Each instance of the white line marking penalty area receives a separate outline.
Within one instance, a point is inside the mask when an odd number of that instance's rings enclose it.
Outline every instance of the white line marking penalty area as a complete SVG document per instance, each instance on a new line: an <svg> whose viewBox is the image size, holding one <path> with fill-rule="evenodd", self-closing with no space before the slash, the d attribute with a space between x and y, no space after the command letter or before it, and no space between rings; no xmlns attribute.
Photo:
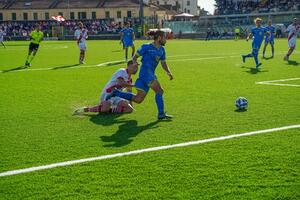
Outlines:
<svg viewBox="0 0 300 200"><path fill-rule="evenodd" d="M117 153L108 155L104 155L96 157L84 158L83 159L73 160L62 162L39 166L21 169L9 171L2 172L0 173L0 177L10 176L14 175L27 173L37 171L50 169L60 167L68 166L83 163L101 160L111 159L113 158L126 156L140 154L148 152L151 152L164 150L195 145L201 144L218 141L226 140L235 138L248 136L261 134L275 132L292 129L296 129L300 128L300 124L296 124L298 125L293 125L280 127L276 128L261 130L249 132L224 136L193 141L163 146L160 146L143 149L135 150L127 152Z"/></svg>
<svg viewBox="0 0 300 200"><path fill-rule="evenodd" d="M287 79L281 79L277 80L265 81L256 82L255 84L268 85L283 86L296 87L300 87L300 85L294 84L287 84L282 82L297 80L300 80L300 78L289 78Z"/></svg>

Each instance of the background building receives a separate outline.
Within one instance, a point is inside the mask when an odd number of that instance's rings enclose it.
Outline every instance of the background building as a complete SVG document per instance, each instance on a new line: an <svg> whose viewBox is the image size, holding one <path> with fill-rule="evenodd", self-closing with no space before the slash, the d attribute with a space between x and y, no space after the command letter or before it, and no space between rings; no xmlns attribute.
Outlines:
<svg viewBox="0 0 300 200"><path fill-rule="evenodd" d="M149 3L156 4L164 7L170 10L174 10L181 13L188 13L194 15L199 15L200 8L198 5L198 1L196 0L144 0L144 2L148 4Z"/></svg>

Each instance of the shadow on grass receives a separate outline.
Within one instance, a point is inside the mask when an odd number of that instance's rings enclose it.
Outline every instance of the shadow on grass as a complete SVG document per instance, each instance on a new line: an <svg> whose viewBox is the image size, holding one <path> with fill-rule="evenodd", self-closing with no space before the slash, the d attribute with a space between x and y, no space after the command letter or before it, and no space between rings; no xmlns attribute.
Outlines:
<svg viewBox="0 0 300 200"><path fill-rule="evenodd" d="M246 112L248 110L246 109L236 109L235 112L242 113L242 112Z"/></svg>
<svg viewBox="0 0 300 200"><path fill-rule="evenodd" d="M124 50L119 49L121 50L113 50L112 53L122 52Z"/></svg>
<svg viewBox="0 0 300 200"><path fill-rule="evenodd" d="M26 69L26 66L20 66L18 67L6 70L3 70L2 73L6 73L20 70L25 69Z"/></svg>
<svg viewBox="0 0 300 200"><path fill-rule="evenodd" d="M169 122L167 121L159 121L159 120L151 122L145 125L139 126L138 127L138 122L139 121L130 119L131 120L121 119L121 120L117 118L121 116L122 115L114 114L98 114L100 115L96 115L90 116L90 120L94 123L99 125L108 126L116 124L120 124L117 131L112 135L110 136L100 136L100 139L104 142L106 142L110 144L105 144L104 147L121 147L129 144L133 141L134 137L135 137L144 131L150 129L158 128L157 124L161 122Z"/></svg>
<svg viewBox="0 0 300 200"><path fill-rule="evenodd" d="M289 65L298 66L300 64L298 62L293 60L289 60L287 64Z"/></svg>
<svg viewBox="0 0 300 200"><path fill-rule="evenodd" d="M99 65L102 67L114 66L126 63L126 61L115 61L117 62L112 62L106 63Z"/></svg>
<svg viewBox="0 0 300 200"><path fill-rule="evenodd" d="M255 68L248 68L249 70L244 71L251 74L255 74L264 72L268 72L268 70L263 70Z"/></svg>
<svg viewBox="0 0 300 200"><path fill-rule="evenodd" d="M266 60L269 60L275 58L272 56L268 56L270 57L265 57L262 59Z"/></svg>
<svg viewBox="0 0 300 200"><path fill-rule="evenodd" d="M68 65L53 67L52 70L58 70L62 69L75 67L81 65L79 64L71 64L73 65Z"/></svg>

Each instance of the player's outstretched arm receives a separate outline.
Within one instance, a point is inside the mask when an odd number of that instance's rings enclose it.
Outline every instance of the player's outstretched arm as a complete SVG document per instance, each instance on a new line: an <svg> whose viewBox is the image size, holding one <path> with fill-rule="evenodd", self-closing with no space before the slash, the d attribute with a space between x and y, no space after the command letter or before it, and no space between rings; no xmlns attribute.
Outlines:
<svg viewBox="0 0 300 200"><path fill-rule="evenodd" d="M252 37L252 33L250 33L247 37L246 41L247 41L251 38L249 37Z"/></svg>
<svg viewBox="0 0 300 200"><path fill-rule="evenodd" d="M136 53L132 58L132 61L137 62L137 58L141 56L140 55Z"/></svg>
<svg viewBox="0 0 300 200"><path fill-rule="evenodd" d="M134 85L130 84L125 81L124 80L124 79L119 78L118 81L118 86L124 87L128 89L127 90L130 88L134 87Z"/></svg>
<svg viewBox="0 0 300 200"><path fill-rule="evenodd" d="M162 61L161 63L162 67L166 72L169 77L170 80L173 80L174 77L173 76L166 62L167 61Z"/></svg>

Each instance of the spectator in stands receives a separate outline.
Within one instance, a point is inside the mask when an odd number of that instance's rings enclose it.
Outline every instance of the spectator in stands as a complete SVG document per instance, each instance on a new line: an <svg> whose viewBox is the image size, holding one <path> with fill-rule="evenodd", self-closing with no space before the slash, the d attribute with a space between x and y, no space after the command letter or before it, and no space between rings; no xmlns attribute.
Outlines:
<svg viewBox="0 0 300 200"><path fill-rule="evenodd" d="M283 0L279 0L257 1L236 1L220 0L216 0L216 6L215 15L219 15L240 14L254 13L261 12L259 13L271 12L277 12L281 11L282 12L291 11L295 11L300 10L300 1L298 0L288 0L290 1Z"/></svg>

